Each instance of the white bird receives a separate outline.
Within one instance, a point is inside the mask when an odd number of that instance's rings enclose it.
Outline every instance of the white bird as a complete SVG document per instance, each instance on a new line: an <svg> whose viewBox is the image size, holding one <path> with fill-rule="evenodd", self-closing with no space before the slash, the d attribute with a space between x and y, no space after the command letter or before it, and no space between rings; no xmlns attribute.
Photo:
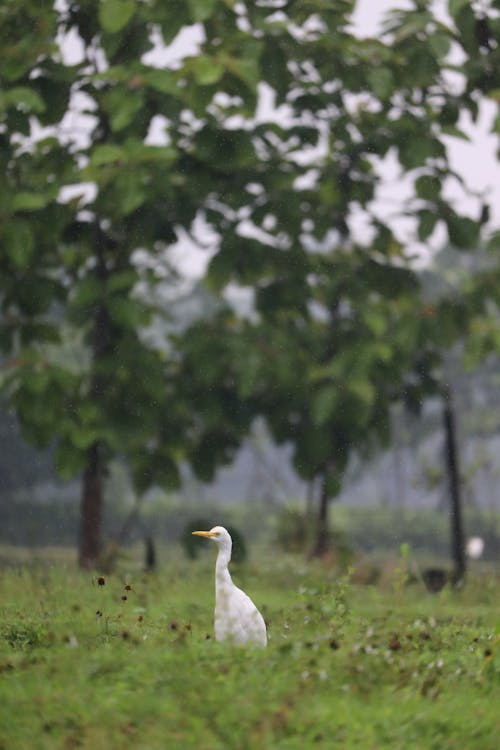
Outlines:
<svg viewBox="0 0 500 750"><path fill-rule="evenodd" d="M263 647L267 645L266 625L262 616L250 598L232 582L228 567L231 558L232 542L231 536L225 528L220 526L215 526L209 531L193 531L194 535L208 538L215 542L218 548L218 553L215 569L215 616L214 621L215 637L217 641L229 641L236 645L254 644Z"/></svg>

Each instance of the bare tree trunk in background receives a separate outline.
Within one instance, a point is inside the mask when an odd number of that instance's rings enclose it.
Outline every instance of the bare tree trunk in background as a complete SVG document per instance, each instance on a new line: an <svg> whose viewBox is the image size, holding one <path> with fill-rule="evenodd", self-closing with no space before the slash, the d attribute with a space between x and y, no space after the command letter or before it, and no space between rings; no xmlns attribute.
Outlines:
<svg viewBox="0 0 500 750"><path fill-rule="evenodd" d="M308 523L313 515L315 498L316 482L314 478L307 482L306 487L305 518Z"/></svg>
<svg viewBox="0 0 500 750"><path fill-rule="evenodd" d="M465 577L466 567L464 533L462 515L462 504L460 479L458 465L458 457L456 439L456 432L454 411L450 393L447 389L444 395L443 421L445 433L445 447L446 463L450 496L451 549L454 566L452 580L454 584L458 584Z"/></svg>
<svg viewBox="0 0 500 750"><path fill-rule="evenodd" d="M152 537L148 536L144 539L145 543L145 568L146 572L151 572L155 570L156 566L156 550L154 542Z"/></svg>
<svg viewBox="0 0 500 750"><path fill-rule="evenodd" d="M100 553L99 565L100 569L103 573L111 573L115 567L118 555L128 536L131 530L138 519L143 498L143 495L136 499L134 505L122 524L120 529L113 539L108 541Z"/></svg>
<svg viewBox="0 0 500 750"><path fill-rule="evenodd" d="M329 497L327 488L326 471L322 479L316 530L316 536L311 553L311 557L321 557L325 555L329 548L329 522L328 524Z"/></svg>
<svg viewBox="0 0 500 750"><path fill-rule="evenodd" d="M95 568L99 563L101 551L101 530L103 495L103 485L106 468L102 445L95 441L89 448L87 456L87 463L83 474L80 525L79 554L79 566L86 569ZM89 395L98 407L105 397L108 384L106 377L99 372L99 365L111 349L113 336L113 325L107 309L101 302L95 309L90 344L92 352L92 365L93 373L91 381ZM108 276L105 255L106 240L101 236L98 229L96 239L96 256L97 262L95 270L98 281L105 282Z"/></svg>
<svg viewBox="0 0 500 750"><path fill-rule="evenodd" d="M81 568L90 569L96 567L101 553L101 528L102 506L102 468L100 464L99 447L97 442L89 447L87 465L83 474L80 526L79 553L79 564Z"/></svg>
<svg viewBox="0 0 500 750"><path fill-rule="evenodd" d="M392 444L393 475L394 479L392 505L395 507L405 507L406 503L405 488L406 490L405 464L404 466L406 441L404 439L404 435L406 431L406 426L403 422L404 417L404 413L393 413L391 424L393 437Z"/></svg>

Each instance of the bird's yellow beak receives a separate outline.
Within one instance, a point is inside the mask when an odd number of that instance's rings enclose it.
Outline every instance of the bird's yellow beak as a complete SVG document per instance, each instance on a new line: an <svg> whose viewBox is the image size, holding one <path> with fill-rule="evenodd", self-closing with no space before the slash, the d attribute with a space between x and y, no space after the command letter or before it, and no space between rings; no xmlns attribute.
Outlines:
<svg viewBox="0 0 500 750"><path fill-rule="evenodd" d="M214 535L212 532L208 531L193 531L192 534L195 535L203 537L210 538L214 536Z"/></svg>

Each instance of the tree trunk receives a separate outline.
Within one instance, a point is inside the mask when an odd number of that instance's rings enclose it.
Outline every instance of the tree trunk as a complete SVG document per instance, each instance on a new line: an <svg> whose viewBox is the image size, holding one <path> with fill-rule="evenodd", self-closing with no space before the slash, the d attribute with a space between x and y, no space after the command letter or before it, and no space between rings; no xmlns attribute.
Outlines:
<svg viewBox="0 0 500 750"><path fill-rule="evenodd" d="M110 573L115 567L117 558L121 548L125 542L131 529L138 518L143 496L140 496L135 502L133 507L125 519L119 531L116 535L114 539L110 540L105 546L100 556L100 568L103 573Z"/></svg>
<svg viewBox="0 0 500 750"><path fill-rule="evenodd" d="M312 516L315 502L316 488L316 483L315 479L311 479L311 480L307 482L306 488L306 492L305 515L306 522L309 522Z"/></svg>
<svg viewBox="0 0 500 750"><path fill-rule="evenodd" d="M145 568L146 572L151 572L155 570L156 566L156 550L154 542L151 536L147 536L144 541L145 543Z"/></svg>
<svg viewBox="0 0 500 750"><path fill-rule="evenodd" d="M445 447L447 471L450 496L451 550L454 567L452 578L453 583L457 584L464 578L466 570L464 535L462 516L462 505L460 479L458 465L458 457L456 441L456 431L453 407L450 394L447 390L444 396L443 420L445 433Z"/></svg>
<svg viewBox="0 0 500 750"><path fill-rule="evenodd" d="M327 487L326 473L322 482L316 529L316 536L313 548L311 552L311 557L321 557L325 555L329 548L329 525L328 521L329 513L329 499Z"/></svg>
<svg viewBox="0 0 500 750"><path fill-rule="evenodd" d="M97 441L89 448L87 464L83 477L80 526L79 553L79 566L86 569L96 568L101 552L101 527L102 505L102 468L100 464L99 447Z"/></svg>
<svg viewBox="0 0 500 750"><path fill-rule="evenodd" d="M80 524L79 561L80 567L89 569L97 566L101 552L101 526L103 499L103 482L105 470L104 446L95 441L88 450L86 467L83 476ZM105 398L110 376L104 375L100 369L101 361L111 350L113 335L113 326L105 305L101 302L96 306L89 342L92 352L92 372L89 397L97 407ZM96 261L95 276L101 282L106 282L108 275L105 256L105 240L97 230L96 243Z"/></svg>

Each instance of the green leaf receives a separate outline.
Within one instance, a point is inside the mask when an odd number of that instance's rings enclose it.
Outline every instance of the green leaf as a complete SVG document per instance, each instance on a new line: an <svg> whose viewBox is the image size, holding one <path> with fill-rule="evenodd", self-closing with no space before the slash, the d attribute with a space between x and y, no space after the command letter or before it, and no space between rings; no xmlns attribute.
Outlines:
<svg viewBox="0 0 500 750"><path fill-rule="evenodd" d="M259 40L253 39L247 37L244 43L240 45L240 50L238 56L221 52L220 56L227 70L234 76L244 81L251 90L255 92L261 76L259 62L264 49L263 43Z"/></svg>
<svg viewBox="0 0 500 750"><path fill-rule="evenodd" d="M347 389L348 393L355 397L359 404L368 407L372 405L375 397L375 389L371 382L367 380L350 380Z"/></svg>
<svg viewBox="0 0 500 750"><path fill-rule="evenodd" d="M179 94L179 85L177 76L174 72L166 70L154 69L156 70L151 70L143 74L144 81L150 86L156 90L168 94Z"/></svg>
<svg viewBox="0 0 500 750"><path fill-rule="evenodd" d="M447 56L451 46L451 39L449 35L443 32L439 31L429 37L429 44L436 57L440 59Z"/></svg>
<svg viewBox="0 0 500 750"><path fill-rule="evenodd" d="M395 82L391 71L385 67L375 67L368 72L368 82L376 97L379 98L384 99L390 96L394 89Z"/></svg>
<svg viewBox="0 0 500 750"><path fill-rule="evenodd" d="M328 472L324 479L326 487L327 496L331 499L337 497L341 490L342 486L342 473L339 471L334 473Z"/></svg>
<svg viewBox="0 0 500 750"><path fill-rule="evenodd" d="M58 290L55 282L40 275L30 275L19 284L17 295L17 302L19 306L27 315L32 316L38 315L45 312L54 300ZM36 248L32 250L31 265L36 262Z"/></svg>
<svg viewBox="0 0 500 750"><path fill-rule="evenodd" d="M188 0L188 4L192 20L196 23L205 21L212 15L219 0Z"/></svg>
<svg viewBox="0 0 500 750"><path fill-rule="evenodd" d="M240 168L251 167L255 164L255 150L250 134L243 130L228 130L222 131L209 127L204 127L197 135L196 145L198 158L211 164L211 169L220 171L224 173L236 171Z"/></svg>
<svg viewBox="0 0 500 750"><path fill-rule="evenodd" d="M424 209L419 212L418 234L419 240L423 242L431 236L434 230L438 220L438 215L427 209Z"/></svg>
<svg viewBox="0 0 500 750"><path fill-rule="evenodd" d="M126 146L126 151L131 163L144 164L155 162L164 166L172 164L178 158L178 152L174 147L168 146L160 146L146 145L142 143L138 144L133 144L127 141Z"/></svg>
<svg viewBox="0 0 500 750"><path fill-rule="evenodd" d="M8 255L13 263L19 268L24 268L28 266L33 259L35 248L35 239L30 224L26 221L17 219L9 221L5 226L3 236L5 247Z"/></svg>
<svg viewBox="0 0 500 750"><path fill-rule="evenodd" d="M115 178L113 185L117 199L119 209L122 215L126 216L134 211L146 201L148 196L148 192L141 173L137 173L130 169L124 169Z"/></svg>
<svg viewBox="0 0 500 750"><path fill-rule="evenodd" d="M330 420L338 405L340 399L338 386L334 385L329 385L322 388L315 396L312 401L311 410L313 420L316 425L321 426Z"/></svg>
<svg viewBox="0 0 500 750"><path fill-rule="evenodd" d="M287 95L288 70L287 66L288 62L287 57L282 48L272 39L266 41L262 58L262 72L267 84L271 86L277 94L278 102L282 102Z"/></svg>
<svg viewBox="0 0 500 750"><path fill-rule="evenodd" d="M469 137L464 131L453 125L444 125L441 129L443 135L459 138L468 142L471 141Z"/></svg>
<svg viewBox="0 0 500 750"><path fill-rule="evenodd" d="M423 199L431 201L436 201L439 199L441 191L441 183L439 179L430 175L422 175L415 181L415 188L418 196Z"/></svg>
<svg viewBox="0 0 500 750"><path fill-rule="evenodd" d="M107 308L113 321L125 327L134 329L145 322L147 312L143 306L134 300L124 296L118 296L108 299Z"/></svg>
<svg viewBox="0 0 500 750"><path fill-rule="evenodd" d="M424 134L419 137L415 137L415 131L402 134L399 138L397 142L401 163L408 170L420 167L425 165L428 159L444 155L444 148L442 144L434 138L429 138ZM417 122L414 126L417 127Z"/></svg>
<svg viewBox="0 0 500 750"><path fill-rule="evenodd" d="M479 238L479 224L468 217L461 217L454 214L449 217L446 220L450 242L457 248L472 250L476 248Z"/></svg>
<svg viewBox="0 0 500 750"><path fill-rule="evenodd" d="M122 147L114 144L105 144L101 145L98 145L93 149L90 160L90 164L93 166L100 166L119 162L124 159L124 151Z"/></svg>
<svg viewBox="0 0 500 750"><path fill-rule="evenodd" d="M220 292L223 288L231 279L233 272L234 272L233 261L230 253L219 252L214 255L209 264L207 278L207 285L216 292Z"/></svg>
<svg viewBox="0 0 500 750"><path fill-rule="evenodd" d="M166 45L173 41L184 25L189 23L188 5L185 0L169 0L168 3L163 3L162 13L163 17L160 18L160 22L163 39Z"/></svg>
<svg viewBox="0 0 500 750"><path fill-rule="evenodd" d="M18 211L35 211L45 207L50 202L51 198L49 191L44 192L46 193L36 193L20 192L15 194L12 199L12 209Z"/></svg>
<svg viewBox="0 0 500 750"><path fill-rule="evenodd" d="M87 451L79 449L67 440L62 440L56 448L55 461L56 468L62 479L70 479L82 472L85 467Z"/></svg>
<svg viewBox="0 0 500 750"><path fill-rule="evenodd" d="M404 41L409 37L414 37L417 32L421 32L425 27L428 22L428 14L424 13L408 13L402 18L409 17L404 23L400 24L399 20L394 24L390 24L388 27L393 35L393 43L397 45Z"/></svg>
<svg viewBox="0 0 500 750"><path fill-rule="evenodd" d="M136 4L135 0L102 0L99 6L99 21L102 29L107 32L111 33L115 33L123 29L129 22L134 14L136 8Z"/></svg>
<svg viewBox="0 0 500 750"><path fill-rule="evenodd" d="M454 19L458 15L463 7L469 4L470 0L448 0L448 9L450 14Z"/></svg>
<svg viewBox="0 0 500 750"><path fill-rule="evenodd" d="M387 320L385 315L379 310L375 310L368 308L370 309L365 310L362 317L367 326L376 337L381 336L387 329Z"/></svg>
<svg viewBox="0 0 500 750"><path fill-rule="evenodd" d="M32 393L39 394L43 392L49 383L49 374L46 369L31 368L31 369L27 371L23 377L23 384L26 389Z"/></svg>
<svg viewBox="0 0 500 750"><path fill-rule="evenodd" d="M259 82L260 76L260 71L257 58L247 57L248 58L237 59L232 59L227 62L226 66L236 77L240 78L253 90L255 90Z"/></svg>
<svg viewBox="0 0 500 750"><path fill-rule="evenodd" d="M138 280L138 273L134 270L130 269L115 273L106 281L106 289L112 293L128 291L133 287Z"/></svg>
<svg viewBox="0 0 500 750"><path fill-rule="evenodd" d="M45 109L45 103L39 94L31 88L26 87L16 87L9 90L4 94L4 102L8 105L18 106L35 113L42 113Z"/></svg>
<svg viewBox="0 0 500 750"><path fill-rule="evenodd" d="M197 83L203 86L217 83L224 73L224 66L219 62L208 56L203 55L192 59L192 67L194 76Z"/></svg>
<svg viewBox="0 0 500 750"><path fill-rule="evenodd" d="M113 131L118 132L127 127L133 120L135 116L141 109L143 105L143 99L141 94L136 91L133 93L120 86L113 89L107 94L103 101L104 107L110 115L110 124Z"/></svg>
<svg viewBox="0 0 500 750"><path fill-rule="evenodd" d="M453 16L455 23L459 33L459 41L468 54L477 54L478 48L478 42L476 34L476 26L477 20L473 5L467 1Z"/></svg>
<svg viewBox="0 0 500 750"><path fill-rule="evenodd" d="M73 307L86 309L95 305L99 300L103 298L104 292L104 287L103 283L96 279L91 277L80 280L73 288L71 295L71 302Z"/></svg>
<svg viewBox="0 0 500 750"><path fill-rule="evenodd" d="M454 126L457 122L460 114L460 110L455 100L446 101L439 114L439 120L443 126Z"/></svg>

